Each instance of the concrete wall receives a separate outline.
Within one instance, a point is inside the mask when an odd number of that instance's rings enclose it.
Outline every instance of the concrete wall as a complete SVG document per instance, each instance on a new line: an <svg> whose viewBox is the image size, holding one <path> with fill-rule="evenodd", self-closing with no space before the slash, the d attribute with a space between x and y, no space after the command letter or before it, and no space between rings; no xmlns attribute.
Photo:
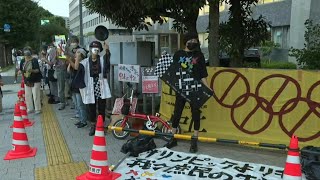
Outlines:
<svg viewBox="0 0 320 180"><path fill-rule="evenodd" d="M305 28L304 24L306 20L310 18L310 9L312 0L302 0L304 1L298 0L292 0L291 12L290 31L290 43L289 43L293 48L297 48L302 49L304 46L305 38L304 40ZM292 57L289 57L289 61L292 62L296 63L296 59Z"/></svg>
<svg viewBox="0 0 320 180"><path fill-rule="evenodd" d="M313 20L314 23L316 23L320 24L320 0L312 0L311 5L310 15L310 19Z"/></svg>

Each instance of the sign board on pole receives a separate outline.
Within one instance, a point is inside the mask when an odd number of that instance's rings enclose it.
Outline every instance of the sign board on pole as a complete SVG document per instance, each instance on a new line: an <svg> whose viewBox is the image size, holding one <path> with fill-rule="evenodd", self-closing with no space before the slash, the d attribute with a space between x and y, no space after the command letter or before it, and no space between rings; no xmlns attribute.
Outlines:
<svg viewBox="0 0 320 180"><path fill-rule="evenodd" d="M65 51L66 43L66 39L65 35L55 35L55 45L57 48L58 57L61 58L65 58Z"/></svg>
<svg viewBox="0 0 320 180"><path fill-rule="evenodd" d="M145 67L143 68L142 69L142 93L146 93L150 94L154 93L155 94L159 93L159 89L158 76L156 76L154 72L155 70L155 68L153 67Z"/></svg>
<svg viewBox="0 0 320 180"><path fill-rule="evenodd" d="M118 81L128 82L133 83L139 83L140 77L140 66L138 65L120 64L118 66Z"/></svg>
<svg viewBox="0 0 320 180"><path fill-rule="evenodd" d="M48 20L41 20L41 25L46 25L50 23L50 21Z"/></svg>
<svg viewBox="0 0 320 180"><path fill-rule="evenodd" d="M4 24L3 28L4 30L4 32L10 32L11 31L11 27L10 24Z"/></svg>

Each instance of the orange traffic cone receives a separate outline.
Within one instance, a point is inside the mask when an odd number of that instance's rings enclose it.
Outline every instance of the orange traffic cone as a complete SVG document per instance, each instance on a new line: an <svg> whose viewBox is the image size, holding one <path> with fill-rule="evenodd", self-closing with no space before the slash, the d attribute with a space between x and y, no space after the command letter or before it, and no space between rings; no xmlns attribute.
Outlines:
<svg viewBox="0 0 320 180"><path fill-rule="evenodd" d="M89 172L85 173L81 175L76 178L78 180L113 180L118 178L122 175L121 174L113 172L109 170L108 161L107 163L108 158L106 148L106 140L104 134L104 128L103 119L101 115L99 115L98 118L93 144L92 152L89 169Z"/></svg>
<svg viewBox="0 0 320 180"><path fill-rule="evenodd" d="M37 148L32 148L29 146L28 139L25 129L23 121L21 117L19 106L18 104L15 105L14 120L13 129L12 146L12 150L9 150L5 157L4 156L4 160L10 160L24 158L32 157L36 156Z"/></svg>
<svg viewBox="0 0 320 180"><path fill-rule="evenodd" d="M27 127L33 126L34 122L35 123L34 121L30 121L28 118L27 107L24 101L23 101L19 103L21 115L23 120L24 126Z"/></svg>
<svg viewBox="0 0 320 180"><path fill-rule="evenodd" d="M290 141L289 149L284 171L283 178L285 180L301 180L302 178L302 174L300 160L300 154L299 150L298 139L297 137L293 135Z"/></svg>

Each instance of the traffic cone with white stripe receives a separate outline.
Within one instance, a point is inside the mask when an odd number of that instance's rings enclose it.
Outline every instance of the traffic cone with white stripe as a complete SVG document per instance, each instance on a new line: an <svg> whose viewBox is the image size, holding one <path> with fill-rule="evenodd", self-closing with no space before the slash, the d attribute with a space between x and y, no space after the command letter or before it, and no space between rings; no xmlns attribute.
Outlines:
<svg viewBox="0 0 320 180"><path fill-rule="evenodd" d="M288 150L288 154L284 170L283 179L284 180L301 180L302 178L302 174L300 160L300 154L299 150L298 139L297 137L293 135L290 141L289 149Z"/></svg>
<svg viewBox="0 0 320 180"><path fill-rule="evenodd" d="M23 101L19 103L20 109L21 114L23 121L25 127L29 127L33 126L34 122L35 123L34 121L30 121L28 118L27 107L24 101Z"/></svg>
<svg viewBox="0 0 320 180"><path fill-rule="evenodd" d="M36 155L37 149L38 148L32 148L29 146L28 139L23 122L18 104L15 105L14 120L13 128L12 145L12 150L9 150L4 159L5 160L21 159L22 158L34 157Z"/></svg>
<svg viewBox="0 0 320 180"><path fill-rule="evenodd" d="M108 157L106 149L106 140L104 134L104 126L103 119L101 115L98 115L98 120L96 125L96 129L93 144L92 153L90 161L89 172L85 173L81 175L76 178L78 180L113 180L118 178L122 175L121 174L113 172L109 170L108 161Z"/></svg>
<svg viewBox="0 0 320 180"><path fill-rule="evenodd" d="M21 89L18 93L18 97L20 93L21 96L22 95L24 102L25 100L25 89L24 78L22 77L21 85Z"/></svg>

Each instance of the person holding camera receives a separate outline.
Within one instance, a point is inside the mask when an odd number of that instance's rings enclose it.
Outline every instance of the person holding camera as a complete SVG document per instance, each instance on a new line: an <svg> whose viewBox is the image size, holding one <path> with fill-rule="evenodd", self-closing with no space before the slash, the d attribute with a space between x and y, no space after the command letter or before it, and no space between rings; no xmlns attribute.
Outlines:
<svg viewBox="0 0 320 180"><path fill-rule="evenodd" d="M25 47L23 50L24 59L21 61L20 68L22 75L24 79L25 87L25 94L26 102L28 109L28 113L33 113L35 109L35 114L40 114L41 112L40 88L42 76L40 70L38 59L32 57L32 49L29 47Z"/></svg>

